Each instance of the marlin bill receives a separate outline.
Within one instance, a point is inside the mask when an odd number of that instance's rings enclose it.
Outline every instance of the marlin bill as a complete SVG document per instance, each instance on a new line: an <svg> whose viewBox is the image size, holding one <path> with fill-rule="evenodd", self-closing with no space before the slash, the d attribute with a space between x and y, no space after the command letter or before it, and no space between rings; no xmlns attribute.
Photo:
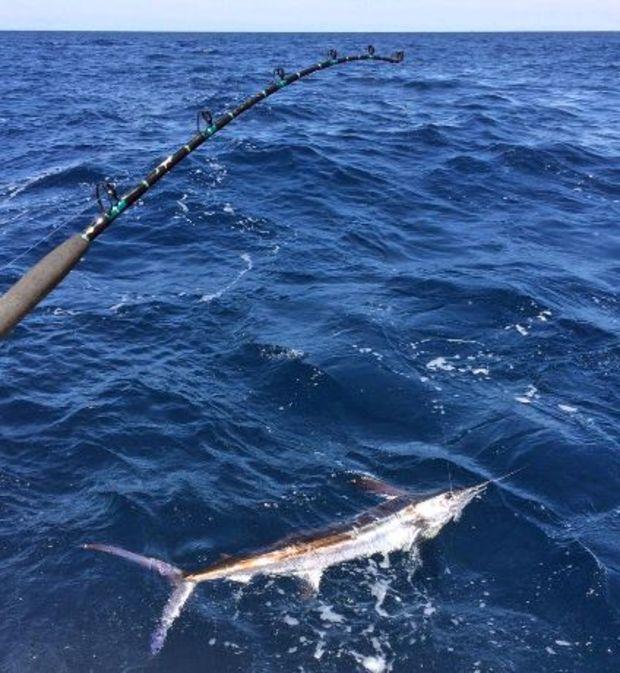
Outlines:
<svg viewBox="0 0 620 673"><path fill-rule="evenodd" d="M348 524L277 543L267 549L241 556L226 558L196 572L184 571L168 563L107 544L85 544L82 548L116 555L160 574L171 582L173 590L151 639L151 651L154 655L162 649L168 631L198 584L203 582L219 580L248 583L257 575L297 577L309 590L318 591L323 573L327 568L359 558L411 549L413 545L436 536L447 523L457 520L466 506L475 498L483 493L490 482L459 490L450 490L424 499L414 498L410 493L385 483L369 475L362 474L354 476L353 483L383 498L382 504L364 512Z"/></svg>

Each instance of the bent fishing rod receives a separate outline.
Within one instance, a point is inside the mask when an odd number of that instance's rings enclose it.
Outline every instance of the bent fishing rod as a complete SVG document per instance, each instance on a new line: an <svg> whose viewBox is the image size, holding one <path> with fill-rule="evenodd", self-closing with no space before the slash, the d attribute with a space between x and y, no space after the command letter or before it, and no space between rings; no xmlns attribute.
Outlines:
<svg viewBox="0 0 620 673"><path fill-rule="evenodd" d="M366 53L339 57L335 50L330 50L327 59L299 71L287 75L281 67L274 71L275 79L268 87L248 98L235 108L214 119L210 111L204 109L198 113L198 129L196 134L177 151L166 158L138 184L119 197L114 184L107 182L96 186L96 196L102 212L93 219L83 232L75 234L56 247L27 272L0 298L0 337L5 336L15 326L50 292L59 284L87 252L92 242L108 228L122 213L133 205L164 176L186 157L237 117L284 87L312 74L317 71L349 62L369 60L399 63L404 60L404 51L398 51L390 56L376 55L374 47L369 46Z"/></svg>

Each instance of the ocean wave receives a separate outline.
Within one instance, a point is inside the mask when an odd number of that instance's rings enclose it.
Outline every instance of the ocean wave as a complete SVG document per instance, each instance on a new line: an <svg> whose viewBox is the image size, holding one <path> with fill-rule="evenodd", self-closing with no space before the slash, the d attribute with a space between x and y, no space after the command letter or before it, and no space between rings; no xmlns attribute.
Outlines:
<svg viewBox="0 0 620 673"><path fill-rule="evenodd" d="M462 80L454 78L429 78L427 79L417 79L405 81L402 85L406 88L412 89L424 92L428 91L441 90L439 91L455 89L461 87L464 83Z"/></svg>
<svg viewBox="0 0 620 673"><path fill-rule="evenodd" d="M379 52L406 49L404 64L365 63L330 69L270 97L187 158L93 243L86 257L0 347L1 554L0 670L109 671L145 668L148 634L169 592L163 581L79 549L84 542L115 543L194 571L225 554L260 549L290 534L343 522L380 502L350 485L350 471L367 471L420 497L521 471L490 486L453 527L413 551L342 564L328 572L318 597L303 597L293 579L269 578L242 588L215 582L196 593L152 667L178 673L247 669L277 671L527 670L611 673L615 664L617 607L618 448L617 229L620 171L614 71L618 38L611 34L386 35L328 38L342 53L373 42ZM271 81L275 54L286 69L315 62L325 53L326 36L286 35L1 33L3 108L5 170L0 183L0 232L7 262L51 231L57 232L1 274L5 287L42 254L85 225L97 208L87 194L107 174L127 188L192 136L197 109L209 106L217 115ZM130 95L120 95L130 63Z"/></svg>

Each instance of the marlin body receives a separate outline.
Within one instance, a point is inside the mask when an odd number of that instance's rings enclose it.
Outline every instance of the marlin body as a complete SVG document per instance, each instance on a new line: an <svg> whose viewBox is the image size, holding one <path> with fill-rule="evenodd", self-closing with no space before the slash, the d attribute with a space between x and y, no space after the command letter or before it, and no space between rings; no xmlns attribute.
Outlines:
<svg viewBox="0 0 620 673"><path fill-rule="evenodd" d="M357 475L352 482L384 498L386 502L364 513L347 526L320 532L282 542L269 549L243 556L227 558L197 572L186 572L160 560L143 556L114 546L101 544L86 544L84 548L113 554L157 572L170 580L174 588L151 640L151 653L156 654L163 646L167 632L197 585L202 582L224 580L246 583L256 576L291 576L300 579L306 587L318 592L323 572L329 567L359 558L411 549L417 542L435 537L446 524L459 518L462 511L473 499L484 491L489 482L465 489L445 492L423 500L414 500L412 495L367 475Z"/></svg>

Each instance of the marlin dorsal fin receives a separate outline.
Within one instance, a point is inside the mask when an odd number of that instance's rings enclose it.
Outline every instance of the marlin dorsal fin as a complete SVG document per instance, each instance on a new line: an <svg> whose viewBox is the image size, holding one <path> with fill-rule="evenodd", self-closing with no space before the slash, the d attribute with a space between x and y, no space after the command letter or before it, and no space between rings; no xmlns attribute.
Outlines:
<svg viewBox="0 0 620 673"><path fill-rule="evenodd" d="M407 491L385 482L367 473L352 473L351 483L359 488L377 495L386 499L391 499L410 495Z"/></svg>

